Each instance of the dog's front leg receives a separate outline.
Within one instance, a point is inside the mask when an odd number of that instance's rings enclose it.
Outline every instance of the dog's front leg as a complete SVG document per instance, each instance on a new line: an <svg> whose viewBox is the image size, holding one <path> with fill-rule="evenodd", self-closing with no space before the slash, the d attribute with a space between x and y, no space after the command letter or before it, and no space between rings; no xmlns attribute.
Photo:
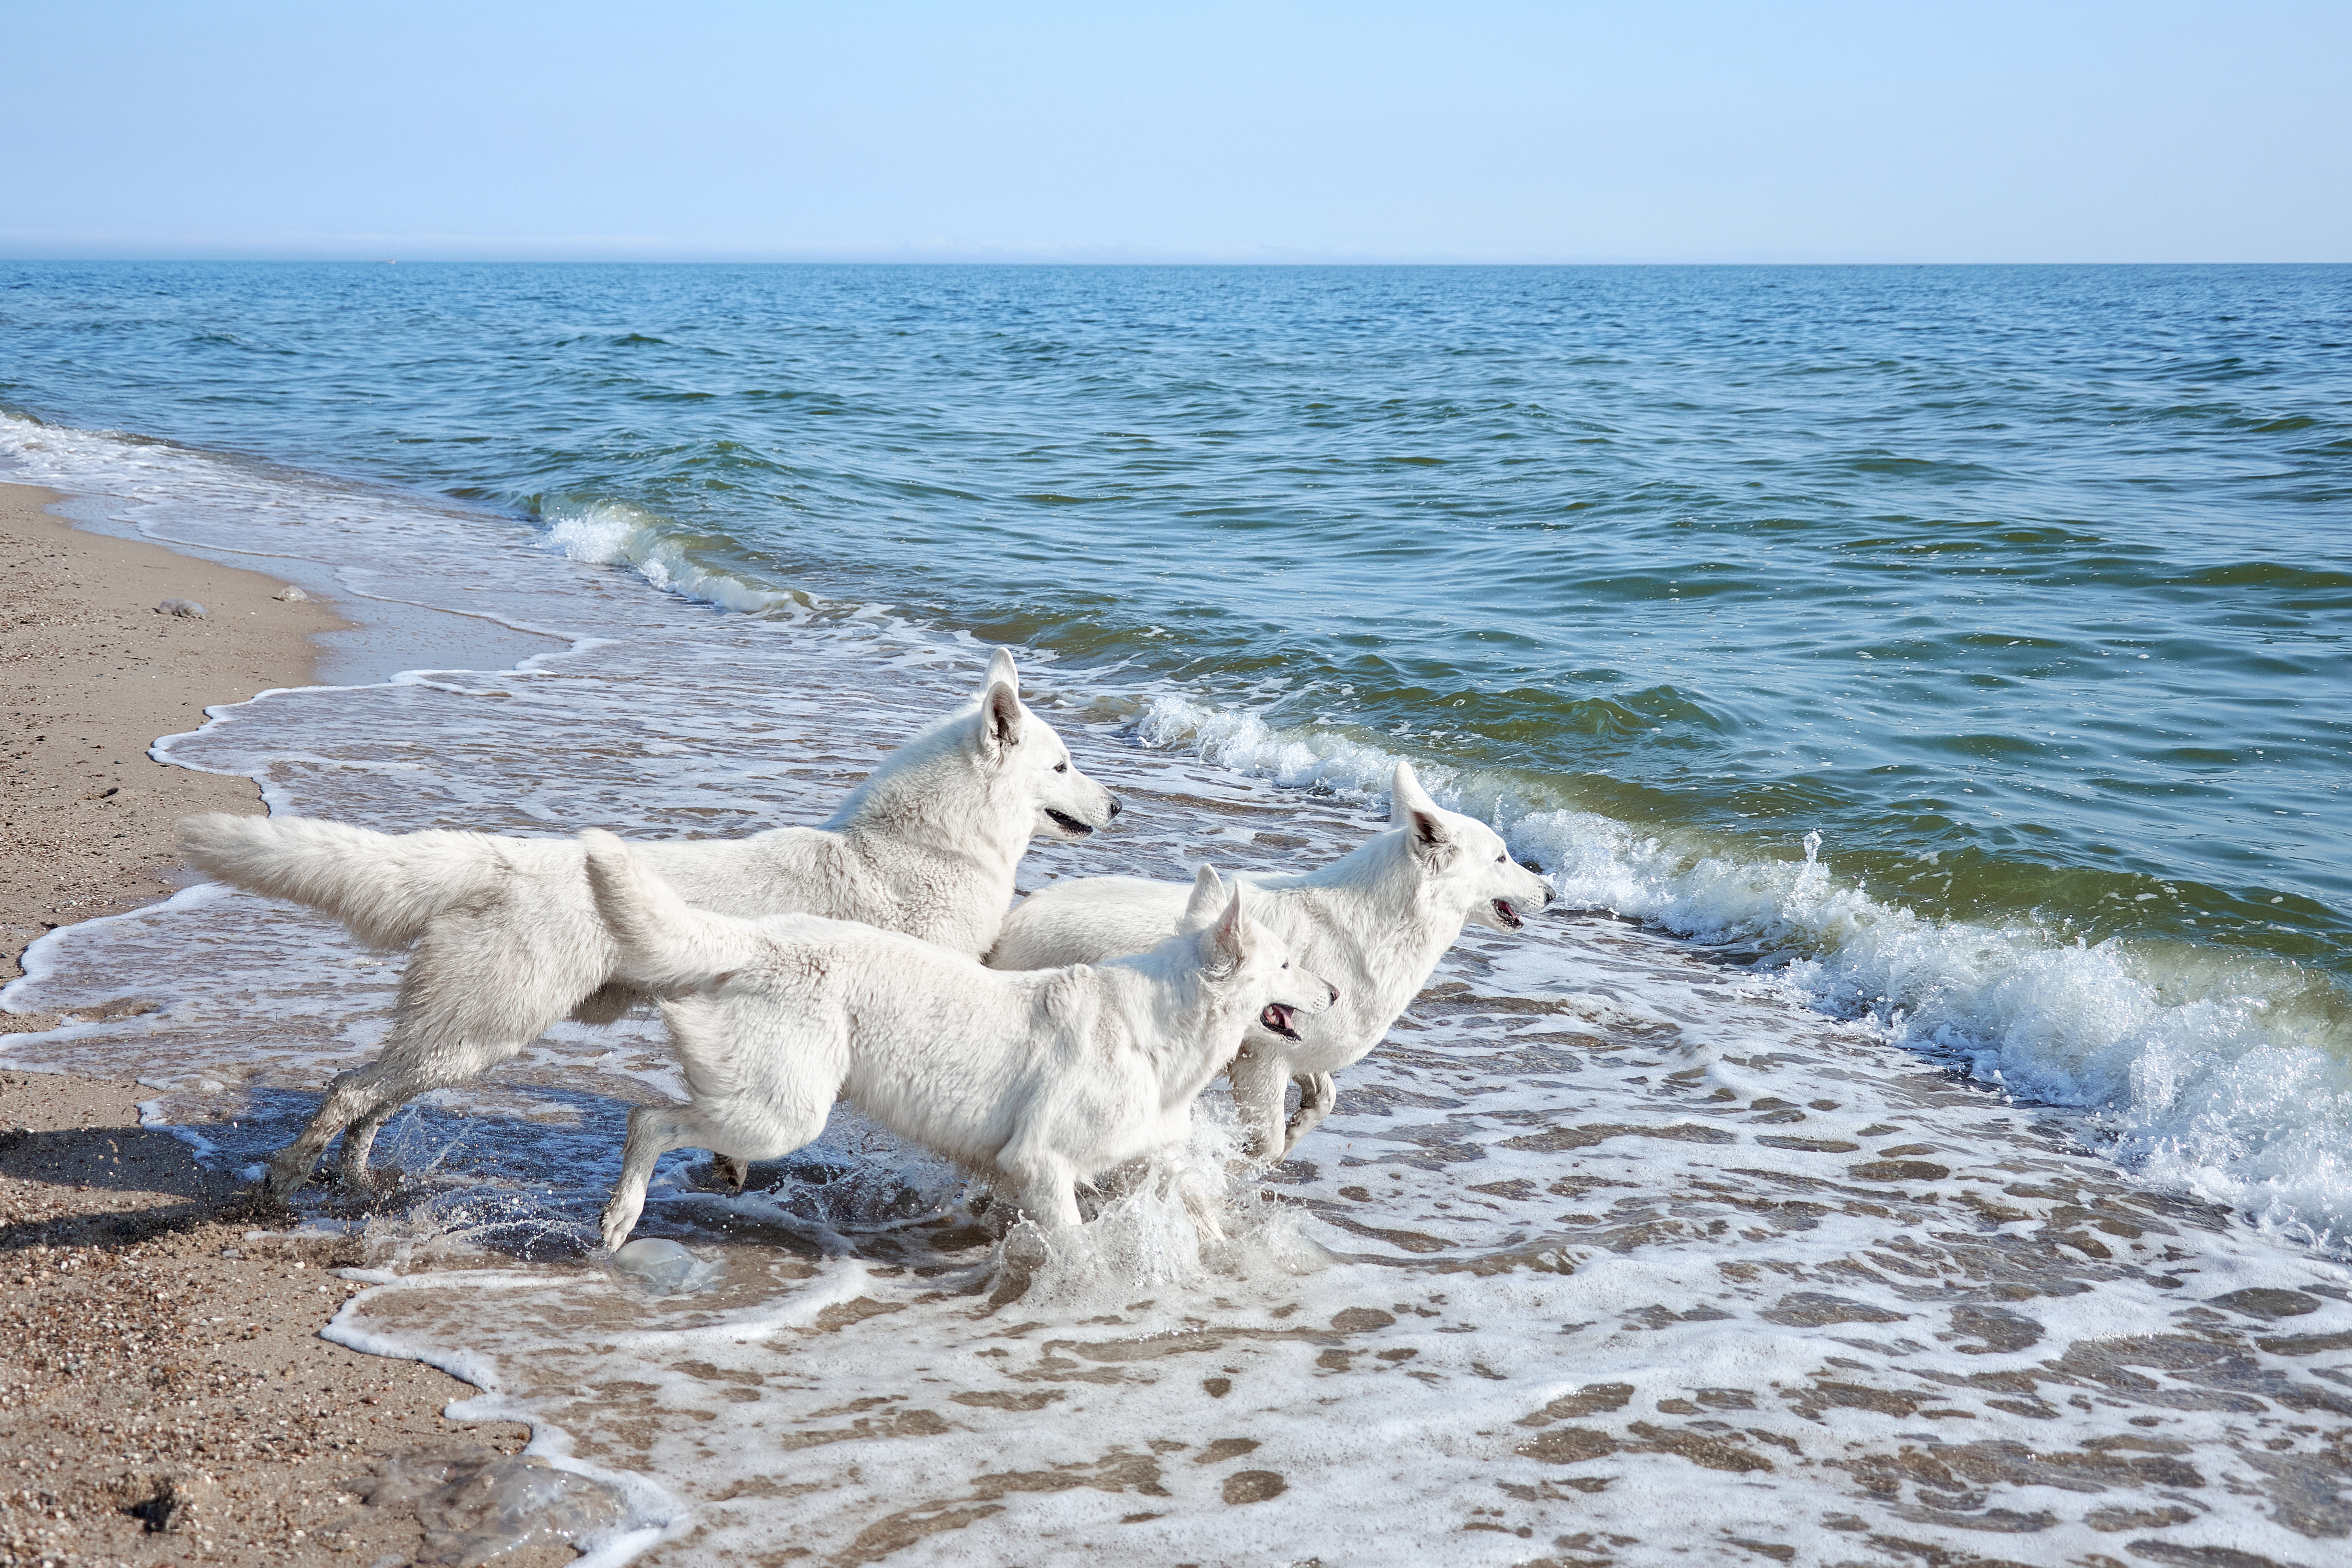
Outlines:
<svg viewBox="0 0 2352 1568"><path fill-rule="evenodd" d="M1212 1191L1207 1180L1200 1171L1189 1168L1179 1174L1175 1185L1202 1240L1221 1243L1227 1239L1219 1213L1220 1200Z"/></svg>
<svg viewBox="0 0 2352 1568"><path fill-rule="evenodd" d="M1032 1130L1000 1150L996 1163L1019 1193L1022 1215L1049 1231L1074 1228L1083 1223L1076 1195L1078 1173L1072 1163Z"/></svg>
<svg viewBox="0 0 2352 1568"><path fill-rule="evenodd" d="M1301 1139L1329 1115L1336 1105L1337 1092L1335 1078L1330 1074L1323 1073L1301 1077L1296 1080L1302 1086L1299 1109L1290 1116L1286 1124L1283 1157L1286 1159Z"/></svg>
<svg viewBox="0 0 2352 1568"><path fill-rule="evenodd" d="M1049 1231L1067 1231L1082 1225L1082 1213L1076 1197L1075 1175L1066 1167L1058 1172L1023 1183L1024 1215Z"/></svg>
<svg viewBox="0 0 2352 1568"><path fill-rule="evenodd" d="M1282 1062L1255 1044L1244 1044L1229 1069L1234 1101L1242 1121L1247 1155L1253 1162L1270 1163L1286 1152L1283 1115L1284 1091L1288 1078Z"/></svg>

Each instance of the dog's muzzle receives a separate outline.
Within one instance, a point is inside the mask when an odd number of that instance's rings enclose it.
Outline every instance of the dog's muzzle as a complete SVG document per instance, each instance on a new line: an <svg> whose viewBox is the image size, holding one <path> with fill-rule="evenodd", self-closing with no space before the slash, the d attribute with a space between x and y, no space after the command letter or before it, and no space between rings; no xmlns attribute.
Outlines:
<svg viewBox="0 0 2352 1568"><path fill-rule="evenodd" d="M1269 1003L1262 1010L1259 1022L1268 1030L1279 1036L1295 1041L1302 1039L1294 1024L1294 1014L1292 1009L1281 1004Z"/></svg>
<svg viewBox="0 0 2352 1568"><path fill-rule="evenodd" d="M1047 807L1045 814L1059 827L1075 837L1083 838L1091 835L1096 830L1092 826L1059 810Z"/></svg>

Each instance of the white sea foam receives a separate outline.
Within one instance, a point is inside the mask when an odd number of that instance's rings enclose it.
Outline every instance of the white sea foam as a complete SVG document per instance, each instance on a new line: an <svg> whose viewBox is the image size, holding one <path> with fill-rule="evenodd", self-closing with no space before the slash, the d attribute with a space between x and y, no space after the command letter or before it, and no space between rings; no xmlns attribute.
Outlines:
<svg viewBox="0 0 2352 1568"><path fill-rule="evenodd" d="M1873 1033L1798 1012L1767 985L1721 999L1722 976L1661 937L1600 921L1456 952L1439 994L1463 997L1347 1075L1350 1095L1276 1183L1235 1185L1225 1228L1307 1240L1307 1258L1197 1241L1181 1171L1229 1152L1220 1115L1205 1115L1192 1147L1105 1200L1089 1233L1049 1252L1018 1228L992 1251L950 1212L814 1257L755 1228L775 1200L670 1189L648 1212L729 1258L729 1284L692 1300L630 1292L593 1268L405 1275L352 1303L347 1332L430 1358L463 1343L502 1415L562 1427L592 1462L641 1468L675 1484L705 1552L743 1559L788 1548L844 1556L889 1542L897 1563L1267 1562L1519 1563L1537 1542L1580 1557L1658 1564L1753 1543L1835 1559L1865 1530L1958 1556L1990 1529L2033 1535L2032 1560L2070 1560L2101 1547L2120 1516L2179 1540L2305 1562L2326 1521L2294 1502L2323 1450L2291 1412L2352 1410L2305 1351L2352 1325L2352 1271L2275 1247L2125 1183L1996 1094L1956 1088ZM632 1392L627 1438L581 1392L590 1382ZM2257 1474L2269 1494L2252 1507L2210 1489L2226 1468ZM1939 1163L1853 1166L1865 1139ZM2261 1352L2242 1337L2283 1311L2298 1335Z"/></svg>
<svg viewBox="0 0 2352 1568"><path fill-rule="evenodd" d="M623 500L553 501L543 507L548 547L571 559L594 564L620 564L632 567L654 587L730 610L755 613L808 606L815 602L808 594L763 588L738 576L698 563L672 527L657 515Z"/></svg>

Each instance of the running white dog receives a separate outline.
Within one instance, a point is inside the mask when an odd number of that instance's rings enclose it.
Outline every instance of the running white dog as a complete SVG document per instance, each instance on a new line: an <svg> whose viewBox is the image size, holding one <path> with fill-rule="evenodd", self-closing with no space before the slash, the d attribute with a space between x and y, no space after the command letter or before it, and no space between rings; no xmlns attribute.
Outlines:
<svg viewBox="0 0 2352 1568"><path fill-rule="evenodd" d="M324 910L372 946L415 948L400 986L389 1043L374 1062L338 1076L303 1133L274 1157L268 1185L278 1197L302 1184L338 1131L345 1132L339 1175L348 1186L364 1184L369 1149L381 1121L415 1095L465 1081L515 1055L565 1014L589 1023L623 1016L642 994L613 982L614 946L594 910L579 843L437 830L393 837L315 820L210 815L184 820L180 832L191 865L223 882ZM975 958L992 943L1013 895L1015 869L1034 834L1076 841L1109 824L1120 803L1074 767L1060 738L1020 701L1013 661L997 649L977 700L903 746L860 784L823 827L782 826L742 839L646 844L645 858L697 904L739 916L804 911L891 928Z"/></svg>
<svg viewBox="0 0 2352 1568"><path fill-rule="evenodd" d="M1337 1005L1288 1037L1251 1024L1230 1073L1253 1154L1265 1159L1285 1157L1336 1103L1335 1072L1367 1055L1417 993L1467 920L1504 932L1521 929L1523 912L1540 911L1550 897L1541 877L1514 862L1499 836L1484 824L1437 806L1401 761L1392 782L1391 828L1331 865L1306 874L1243 876L1262 895L1253 906L1258 920L1286 941L1298 961L1332 978L1342 993ZM999 970L1024 970L1096 962L1156 943L1184 924L1192 897L1180 886L1126 877L1066 881L1033 894L1012 912L986 962ZM1303 1089L1299 1110L1283 1122L1283 1087L1294 1076Z"/></svg>
<svg viewBox="0 0 2352 1568"><path fill-rule="evenodd" d="M1338 994L1328 983L1293 964L1283 941L1248 918L1240 888L1229 899L1205 867L1192 915L1205 925L1108 964L1005 974L902 934L797 914L749 921L693 910L611 834L581 835L598 908L617 945L616 972L631 982L672 994L663 1011L686 1070L691 1103L633 1110L620 1179L602 1219L605 1246L617 1248L635 1227L658 1157L677 1147L701 1147L763 1159L789 1153L818 1137L838 1097L886 1127L1006 1184L1024 1214L1050 1229L1079 1223L1076 1186L1111 1167L1185 1138L1194 1099L1223 1065L1249 1019L1295 1039L1299 1018L1324 1011Z"/></svg>

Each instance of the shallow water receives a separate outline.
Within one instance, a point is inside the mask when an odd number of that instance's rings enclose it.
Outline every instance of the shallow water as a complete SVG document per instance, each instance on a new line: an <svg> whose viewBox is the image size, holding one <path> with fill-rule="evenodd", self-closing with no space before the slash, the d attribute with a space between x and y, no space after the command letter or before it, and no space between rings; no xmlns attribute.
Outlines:
<svg viewBox="0 0 2352 1568"><path fill-rule="evenodd" d="M534 573L514 558L533 542L723 606L861 606L938 633L1025 643L1157 742L1288 783L1379 789L1396 754L1547 864L1569 898L1712 939L1746 938L1810 964L1818 996L2042 1098L2096 1110L2170 1178L2324 1238L2346 1223L2334 1152L2352 1127L2352 834L2342 793L2352 744L2352 545L2342 524L2352 447L2352 272L2343 268L997 268L0 265L0 456L67 479L121 466L73 428L104 426L388 484L415 499L230 462L217 489L299 517L300 550L340 552L347 589L494 603ZM1836 896L1781 899L1816 832ZM487 645L433 657L493 668L528 649L481 621Z"/></svg>
<svg viewBox="0 0 2352 1568"><path fill-rule="evenodd" d="M353 1347L434 1360L485 1389L465 1413L532 1421L540 1452L633 1487L633 1525L734 1561L802 1549L838 1562L1282 1561L1647 1563L1743 1544L1811 1560L1898 1563L1937 1551L2068 1563L2133 1542L2223 1544L2281 1563L2321 1563L2352 1528L2352 1271L2122 1173L2087 1147L2088 1119L2031 1106L1927 1065L1866 1024L1832 1020L1747 957L1590 912L1461 943L1384 1047L1345 1076L1340 1109L1270 1181L1229 1191L1229 1246L1201 1248L1162 1182L1107 1201L1080 1249L1044 1259L998 1238L959 1180L845 1114L805 1157L758 1168L744 1197L709 1191L692 1159L670 1161L640 1234L684 1242L703 1273L684 1291L587 1255L628 1104L677 1088L648 1019L601 1032L564 1026L520 1064L402 1117L379 1146L405 1171L403 1188L365 1210L310 1192L310 1225L356 1228L383 1263L326 1331ZM283 1141L331 1068L362 1058L379 1035L386 964L302 912L202 889L45 947L26 998L51 1007L114 998L128 974L164 1010L22 1042L18 1058L76 1070L141 1071L160 1091L150 1111L242 1163ZM1380 826L1376 804L1266 788L1061 713L1083 756L1132 804L1116 840L1041 854L1036 874L1317 858ZM877 707L944 705L981 664L976 649L829 662L827 689L798 714L807 735L839 734ZM520 700L452 681L333 698L503 715ZM277 698L180 747L255 748L273 718L315 734L294 698ZM607 648L550 662L576 673L516 681L630 690ZM851 752L773 792L814 810L869 760ZM480 762L418 760L396 798L431 800ZM1212 1170L1233 1145L1213 1100L1190 1161ZM349 774L278 775L300 804ZM668 763L692 777L704 737L682 741Z"/></svg>
<svg viewBox="0 0 2352 1568"><path fill-rule="evenodd" d="M1836 782L1785 813L1721 778L1759 731L1662 710L1639 726L1478 728L1468 664L1431 685L1429 647L1480 646L1492 617L1348 654L1349 631L1243 618L1264 580L1225 592L1199 563L1273 527L1219 516L1106 618L1197 590L1195 626L1090 643L1079 620L1031 618L1030 696L1133 807L1106 841L1036 852L1022 886L1053 876L1316 863L1381 826L1375 786L1400 753L1544 864L1563 903L1520 939L1466 938L1389 1043L1344 1078L1341 1110L1272 1181L1229 1194L1233 1247L1202 1255L1160 1183L1110 1201L1087 1256L1034 1259L950 1173L842 1115L822 1145L730 1200L673 1159L643 1233L686 1243L699 1268L667 1283L603 1268L587 1252L628 1105L678 1090L654 1020L556 1030L517 1064L404 1115L379 1143L404 1184L367 1209L310 1192L306 1223L359 1228L385 1270L331 1331L452 1367L539 1429L541 1451L623 1486L635 1526L747 1558L801 1545L845 1561L1065 1561L1104 1549L1185 1561L1645 1561L1740 1540L1811 1558L1908 1562L1941 1550L2039 1563L2223 1543L2285 1563L2323 1563L2346 1534L2352 1117L2327 856L2277 840L2315 894L2257 930L2187 924L2216 830L2167 836L2161 792L2053 791L2042 833L1918 828L1961 857L1948 897L1888 873L1885 780L1857 765L1896 732L1856 708ZM449 647L452 668L240 704L160 754L260 778L273 807L382 826L717 834L820 818L888 746L967 692L1014 603L1080 602L1095 555L1040 556L1018 593L912 594L964 570L961 534L850 562L848 514L801 511L793 585L742 539L611 527L610 498L523 516L156 443L0 416L0 470L89 493L88 520L254 563ZM142 1077L156 1120L240 1166L289 1137L329 1075L373 1049L397 965L302 912L200 888L152 910L71 929L39 945L6 1002L92 1019L7 1046L11 1064ZM2207 656L2239 635L2287 647L2230 584L2150 581L2129 614L2050 568L2032 614L2212 615L2195 647L1989 687L2013 718L2053 690L2096 695L2114 725L2235 724L2248 702L2306 735L2332 735L2334 589L2263 601L2300 628L2299 674L2222 685ZM1786 728L1857 692L1916 727L1941 723L1969 668L1773 685L1780 657L1703 630L1675 594L1542 633L1609 641L1618 677L1750 669ZM2326 499L2327 439L2289 478L2230 469L2170 483L2163 550L2206 549L2199 506ZM272 454L415 481L357 426L359 379L262 431ZM194 375L149 395L147 428L201 437L256 411L250 382ZM2325 746L2200 801L2241 812L2271 789L2324 815ZM2068 837L2107 834L2158 868L2151 898L2074 876ZM1697 534L1628 515L1572 544L1579 571ZM1342 655L1414 664L1379 704L1329 705ZM1200 460L1238 487L1263 469L1244 409ZM414 419L444 374L425 363L385 392L379 434ZM42 371L125 398L100 353ZM1007 440L1040 415L1011 380L993 394ZM1423 589L1467 604L1475 584L1413 562ZM2009 792L2050 758L1992 748ZM1213 1098L1192 1163L1215 1169L1223 1139ZM1349 576L1331 615L1391 611ZM1818 592L1775 636L1832 626ZM520 426L484 416L488 445L521 452ZM1983 893L2005 876L2051 901Z"/></svg>

